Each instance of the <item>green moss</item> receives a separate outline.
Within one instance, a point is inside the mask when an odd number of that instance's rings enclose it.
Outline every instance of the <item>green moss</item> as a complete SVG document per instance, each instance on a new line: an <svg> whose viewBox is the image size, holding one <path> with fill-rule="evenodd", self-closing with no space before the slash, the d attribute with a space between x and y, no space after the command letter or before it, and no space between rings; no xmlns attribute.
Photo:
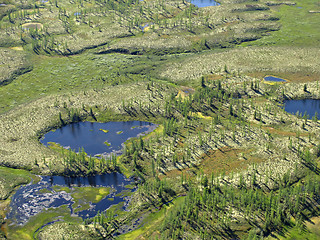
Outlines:
<svg viewBox="0 0 320 240"><path fill-rule="evenodd" d="M35 231L42 226L58 218L62 218L67 221L75 222L77 221L81 221L81 218L70 217L70 210L66 205L60 206L62 207L51 209L45 210L38 214L30 218L30 219L25 225L21 226L12 226L9 228L8 237L10 239L34 239L33 236Z"/></svg>
<svg viewBox="0 0 320 240"><path fill-rule="evenodd" d="M40 190L37 192L43 194L47 193L51 193L52 191L48 189L45 188Z"/></svg>
<svg viewBox="0 0 320 240"><path fill-rule="evenodd" d="M24 170L14 169L4 167L0 167L0 190L1 188L0 195L0 200L2 199L6 199L14 189L18 186L22 184L26 184L31 181L32 176L29 172Z"/></svg>
<svg viewBox="0 0 320 240"><path fill-rule="evenodd" d="M90 202L94 203L98 203L100 201L105 197L110 194L111 190L111 188L101 187L97 188L93 187L78 187L74 188L71 194L71 195L77 204L79 204L79 201Z"/></svg>
<svg viewBox="0 0 320 240"><path fill-rule="evenodd" d="M99 233L95 228L91 228L80 223L70 222L56 222L58 223L51 224L47 226L40 230L40 231L37 235L39 239L53 240L60 239L71 240L75 239L80 240L89 240L102 239L101 235Z"/></svg>
<svg viewBox="0 0 320 240"><path fill-rule="evenodd" d="M243 46L254 45L280 45L299 46L304 47L319 46L320 36L320 31L318 30L320 23L320 19L319 14L315 13L309 13L310 10L319 9L318 0L297 0L295 5L291 6L283 5L279 7L274 7L273 10L280 19L281 29L278 31L270 33L270 35L253 42L244 43Z"/></svg>
<svg viewBox="0 0 320 240"><path fill-rule="evenodd" d="M130 189L131 189L131 190L135 188L136 186L132 184L129 184L124 187Z"/></svg>
<svg viewBox="0 0 320 240"><path fill-rule="evenodd" d="M98 130L105 132L103 133L108 133L109 131L110 130L100 129Z"/></svg>
<svg viewBox="0 0 320 240"><path fill-rule="evenodd" d="M131 239L135 239L139 236L144 236L149 237L156 231L158 227L162 222L166 215L169 214L172 209L183 202L184 198L185 197L180 197L172 201L172 203L163 206L160 210L150 214L144 219L142 223L143 227L141 227L135 230L128 233L122 235L117 238L117 239L122 240Z"/></svg>
<svg viewBox="0 0 320 240"><path fill-rule="evenodd" d="M126 197L131 195L133 193L129 190L123 190L123 191L117 194L116 196L119 197Z"/></svg>
<svg viewBox="0 0 320 240"><path fill-rule="evenodd" d="M56 185L52 187L54 191L58 192L65 191L67 193L71 193L71 189L69 187L65 187Z"/></svg>
<svg viewBox="0 0 320 240"><path fill-rule="evenodd" d="M72 206L74 210L75 213L78 212L85 210L91 209L90 208L90 204L88 203L86 203L79 205L76 201Z"/></svg>

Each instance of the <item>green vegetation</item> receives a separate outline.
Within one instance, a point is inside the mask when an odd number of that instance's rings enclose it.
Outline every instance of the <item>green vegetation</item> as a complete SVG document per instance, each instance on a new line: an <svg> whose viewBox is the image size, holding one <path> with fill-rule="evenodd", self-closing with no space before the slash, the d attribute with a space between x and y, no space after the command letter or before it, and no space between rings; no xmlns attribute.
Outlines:
<svg viewBox="0 0 320 240"><path fill-rule="evenodd" d="M99 129L99 130L105 132L103 133L108 133L109 131L110 130Z"/></svg>
<svg viewBox="0 0 320 240"><path fill-rule="evenodd" d="M314 47L318 47L320 43L320 34L316 27L320 25L319 13L312 13L312 11L319 11L320 9L318 1L308 0L298 0L290 3L296 3L293 5L285 5L275 6L273 10L275 14L279 19L279 22L282 26L280 30L271 34L270 35L251 43L244 43L245 46L252 45L265 45L270 46L274 45L279 46L297 46L305 48Z"/></svg>
<svg viewBox="0 0 320 240"><path fill-rule="evenodd" d="M27 171L17 169L13 169L2 167L0 167L0 190L1 188L0 195L0 200L4 200L8 198L11 192L18 186L22 184L26 184L31 181L30 180L32 175Z"/></svg>
<svg viewBox="0 0 320 240"><path fill-rule="evenodd" d="M319 191L320 123L317 116L309 120L306 114L289 115L280 107L284 100L302 98L320 99L319 78L320 74L319 55L320 33L319 2L315 0L280 1L266 0L251 1L221 0L219 6L199 8L183 0L158 1L119 0L31 1L4 0L0 4L0 166L0 238L17 239L262 239L319 239ZM31 174L80 176L117 171L138 180L118 195L130 199L128 204L122 202L85 220L73 216L66 206L46 210L35 216L23 226L10 225L10 219L4 220L10 198L18 186L38 177ZM100 159L88 156L82 148L77 153L52 143L49 148L40 144L39 139L47 132L73 122L85 121L98 122L140 120L158 123L159 127L150 134L129 140L124 143L123 155ZM68 193L74 200L75 213L90 208L90 203L97 203L110 194L111 188L76 187L72 188L53 186L54 191ZM277 76L289 81L283 84L269 84L261 80L267 75ZM99 129L109 135L112 131ZM120 131L115 134L126 134Z"/></svg>
<svg viewBox="0 0 320 240"><path fill-rule="evenodd" d="M70 209L67 208L67 206L61 206L61 207L54 209L49 209L42 212L35 216L24 226L15 226L11 228L10 227L10 232L8 234L8 238L11 239L33 239L36 230L45 224L53 220L59 219L63 219L67 221L72 223L73 222L77 223L79 219L80 218L70 217Z"/></svg>
<svg viewBox="0 0 320 240"><path fill-rule="evenodd" d="M110 194L110 189L102 187L98 188L86 187L81 187L79 188L74 188L76 189L71 192L71 195L75 201L75 205L78 205L78 202L79 200L87 202L97 203L100 201L105 197Z"/></svg>

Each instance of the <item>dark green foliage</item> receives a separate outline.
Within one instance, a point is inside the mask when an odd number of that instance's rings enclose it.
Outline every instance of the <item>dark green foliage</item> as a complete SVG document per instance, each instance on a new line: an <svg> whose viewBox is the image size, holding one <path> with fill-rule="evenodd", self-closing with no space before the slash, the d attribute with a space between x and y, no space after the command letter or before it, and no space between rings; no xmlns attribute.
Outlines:
<svg viewBox="0 0 320 240"><path fill-rule="evenodd" d="M205 80L205 79L202 75L201 80L201 87L204 88L206 87Z"/></svg>
<svg viewBox="0 0 320 240"><path fill-rule="evenodd" d="M173 118L166 120L163 124L164 128L163 130L163 134L166 135L172 136L176 133L177 129L177 123L175 119Z"/></svg>
<svg viewBox="0 0 320 240"><path fill-rule="evenodd" d="M62 118L61 112L59 112L59 120L62 126L65 124L63 119Z"/></svg>
<svg viewBox="0 0 320 240"><path fill-rule="evenodd" d="M227 185L215 185L213 180L209 183L206 177L203 177L201 184L204 188L201 190L197 187L191 188L181 205L177 206L164 220L160 229L163 237L165 236L171 239L177 238L181 238L186 230L190 232L195 232L201 236L215 236L215 234L231 234L230 237L236 237L231 230L233 220L237 218L244 218L247 222L256 226L261 230L259 237L267 235L271 232L281 230L284 225L290 222L290 217L298 218L306 215L305 206L312 204L319 195L320 187L319 181L310 176L304 183L299 183L293 186L285 184L286 178L283 181L282 187L278 191L274 192L266 193L260 189L246 188L237 188ZM248 239L260 239L252 237L256 235L251 232ZM319 211L315 207L313 211Z"/></svg>
<svg viewBox="0 0 320 240"><path fill-rule="evenodd" d="M71 150L64 151L66 150L62 149L61 153L62 157L62 161L65 168L65 172L69 175L80 175L78 174L88 175L100 173L108 171L113 171L117 168L116 155L111 155L106 158L101 157L100 159L93 157L89 156L88 157L83 148L80 148L77 153Z"/></svg>

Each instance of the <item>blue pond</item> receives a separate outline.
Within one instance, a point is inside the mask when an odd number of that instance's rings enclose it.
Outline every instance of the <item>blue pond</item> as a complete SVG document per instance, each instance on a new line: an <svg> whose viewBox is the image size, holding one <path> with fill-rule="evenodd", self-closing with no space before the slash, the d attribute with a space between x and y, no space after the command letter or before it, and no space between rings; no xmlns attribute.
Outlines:
<svg viewBox="0 0 320 240"><path fill-rule="evenodd" d="M316 115L317 115L318 118L318 113L320 113L320 100L310 99L304 99L300 100L290 100L284 101L284 107L285 111L292 114L296 114L297 112L303 116L305 114L307 115L309 119L310 119Z"/></svg>
<svg viewBox="0 0 320 240"><path fill-rule="evenodd" d="M264 81L277 82L288 82L286 80L276 77L270 76L266 76L264 79Z"/></svg>
<svg viewBox="0 0 320 240"><path fill-rule="evenodd" d="M83 146L85 152L89 155L98 155L107 156L111 154L122 154L123 143L130 138L146 134L154 130L158 126L152 123L139 121L129 121L127 122L109 122L105 123L91 122L85 122L73 123L62 127L54 131L47 133L41 141L42 143L46 145L50 142L55 142L66 148L70 148L76 151Z"/></svg>
<svg viewBox="0 0 320 240"><path fill-rule="evenodd" d="M219 3L213 0L191 0L190 2L200 8L202 7L215 6L221 5Z"/></svg>
<svg viewBox="0 0 320 240"><path fill-rule="evenodd" d="M124 197L118 194L125 190L130 191L134 191L135 189L130 190L124 186L133 183L133 179L127 179L122 174L116 173L107 173L109 174L87 177L73 177L51 176L42 176L40 181L35 184L30 184L20 187L11 199L10 207L11 211L8 213L7 218L13 224L21 225L27 222L30 218L46 209L55 208L65 205L70 209L70 214L81 217L84 219L95 216L99 210L101 212L107 209L112 205L122 202L128 203L129 199L128 197ZM78 206L73 205L74 201L71 193L67 193L66 191L55 191L54 186L59 186L72 188L89 186L94 187L110 187L113 189L109 195L97 203L85 202L83 200L82 204L89 204L87 209L80 211L74 211ZM113 201L112 201L108 198L113 198Z"/></svg>

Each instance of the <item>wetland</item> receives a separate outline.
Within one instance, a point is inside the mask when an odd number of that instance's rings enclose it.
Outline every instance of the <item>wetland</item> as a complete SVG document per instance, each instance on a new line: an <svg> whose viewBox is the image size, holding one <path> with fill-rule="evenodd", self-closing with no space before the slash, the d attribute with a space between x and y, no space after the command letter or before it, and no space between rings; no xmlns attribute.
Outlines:
<svg viewBox="0 0 320 240"><path fill-rule="evenodd" d="M274 1L199 0L185 1L181 0L73 1L60 0L56 1L4 0L0 5L0 239L44 239L48 240L77 239L293 239L319 239L318 220L320 213L320 123L318 119L320 92L319 33L319 5L316 0Z"/></svg>
<svg viewBox="0 0 320 240"><path fill-rule="evenodd" d="M30 218L35 218L37 214L50 209L60 208L61 206L66 205L70 215L82 217L82 219L91 218L98 214L98 212L102 212L106 210L111 206L119 203L129 201L122 195L124 190L128 196L134 188L129 190L126 186L134 182L117 173L108 173L108 174L85 177L71 177L49 176L39 176L40 180L36 183L31 183L25 186L20 187L12 197L9 206L10 210L6 217L10 226L26 224Z"/></svg>

